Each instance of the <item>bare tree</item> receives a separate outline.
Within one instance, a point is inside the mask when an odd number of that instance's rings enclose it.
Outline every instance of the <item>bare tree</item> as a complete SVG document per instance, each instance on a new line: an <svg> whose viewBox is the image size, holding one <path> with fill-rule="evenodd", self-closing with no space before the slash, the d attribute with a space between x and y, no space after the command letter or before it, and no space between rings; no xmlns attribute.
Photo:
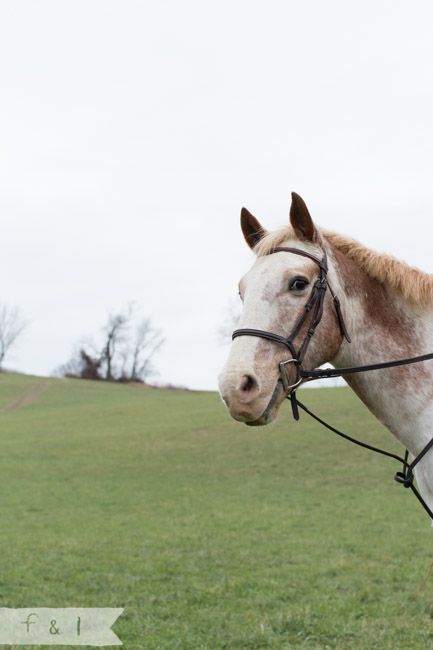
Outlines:
<svg viewBox="0 0 433 650"><path fill-rule="evenodd" d="M232 339L232 334L238 324L241 312L241 304L239 300L232 299L228 303L223 313L222 323L217 330L216 334L218 343L221 345L229 344Z"/></svg>
<svg viewBox="0 0 433 650"><path fill-rule="evenodd" d="M0 372L2 371L4 359L19 336L24 330L28 323L20 317L19 308L11 308L4 304L0 309Z"/></svg>
<svg viewBox="0 0 433 650"><path fill-rule="evenodd" d="M133 329L134 311L132 304L127 310L109 314L108 321L102 330L104 338L100 347L90 342L80 344L69 361L55 370L56 374L62 376L72 376L90 379L105 379L111 381L131 381L144 382L151 375L157 373L152 363L153 358L160 349L164 342L161 330L152 325L150 318L144 319Z"/></svg>
<svg viewBox="0 0 433 650"><path fill-rule="evenodd" d="M131 381L145 381L150 375L156 373L152 364L152 359L156 353L160 350L165 341L163 337L160 329L153 327L149 318L141 321L136 329L132 347L130 354L132 359L130 377Z"/></svg>
<svg viewBox="0 0 433 650"><path fill-rule="evenodd" d="M113 369L113 363L118 344L124 342L126 330L128 329L131 312L131 308L128 313L110 314L108 322L104 329L106 338L100 359L106 363L106 380L114 380Z"/></svg>

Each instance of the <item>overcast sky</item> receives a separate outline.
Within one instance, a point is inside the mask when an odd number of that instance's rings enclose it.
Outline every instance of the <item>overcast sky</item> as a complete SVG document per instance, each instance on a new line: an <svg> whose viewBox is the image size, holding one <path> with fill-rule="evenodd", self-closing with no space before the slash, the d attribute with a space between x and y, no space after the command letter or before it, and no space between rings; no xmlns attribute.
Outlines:
<svg viewBox="0 0 433 650"><path fill-rule="evenodd" d="M44 376L69 358L76 342L97 335L109 312L134 301L165 332L166 344L156 361L160 380L195 388L216 389L216 377L229 349L217 345L216 332L229 300L237 295L237 280L253 261L239 230L239 209L245 204L269 229L288 223L291 190L302 194L315 221L328 229L349 234L376 249L388 252L432 273L433 199L432 167L433 157L433 5L428 0L350 2L346 0L177 2L0 0L0 35L1 87L0 116L1 211L0 302L18 306L30 323L7 366Z"/></svg>

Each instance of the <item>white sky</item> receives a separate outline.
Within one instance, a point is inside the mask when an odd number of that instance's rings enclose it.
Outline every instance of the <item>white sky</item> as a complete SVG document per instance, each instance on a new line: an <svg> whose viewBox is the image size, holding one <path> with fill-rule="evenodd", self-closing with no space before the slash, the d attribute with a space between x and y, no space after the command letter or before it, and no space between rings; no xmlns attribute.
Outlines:
<svg viewBox="0 0 433 650"><path fill-rule="evenodd" d="M429 0L348 2L344 0L182 2L0 0L0 143L1 187L0 301L17 306L31 322L7 365L30 373L47 374L67 359L78 340L97 334L108 313L134 300L164 333L167 345L155 361L163 381L212 390L228 349L218 347L215 334L229 299L237 294L237 281L253 260L239 230L239 211L244 204L270 229L288 221L290 190L295 190L305 198L314 219L325 228L352 235L376 249L391 253L433 273L431 242L433 231L433 43L432 32L433 6Z"/></svg>

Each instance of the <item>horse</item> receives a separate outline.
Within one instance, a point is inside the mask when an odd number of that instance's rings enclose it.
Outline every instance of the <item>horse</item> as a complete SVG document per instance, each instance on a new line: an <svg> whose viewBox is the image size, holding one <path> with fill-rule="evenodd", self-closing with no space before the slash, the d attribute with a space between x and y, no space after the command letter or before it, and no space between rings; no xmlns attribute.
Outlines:
<svg viewBox="0 0 433 650"><path fill-rule="evenodd" d="M282 403L304 380L298 368L312 369L328 362L336 368L382 363L433 351L433 277L388 255L375 252L349 237L333 233L316 226L303 199L296 193L292 193L290 225L269 233L245 207L241 212L241 227L245 240L256 256L253 266L239 282L239 292L243 305L241 315L228 358L219 376L219 392L233 419L250 426L266 425L276 419ZM344 375L346 382L374 415L408 451L414 458L424 451L432 438L433 402L433 363L417 363L413 365L400 365L374 372ZM414 469L421 496L432 511L433 507L433 450L421 458Z"/></svg>

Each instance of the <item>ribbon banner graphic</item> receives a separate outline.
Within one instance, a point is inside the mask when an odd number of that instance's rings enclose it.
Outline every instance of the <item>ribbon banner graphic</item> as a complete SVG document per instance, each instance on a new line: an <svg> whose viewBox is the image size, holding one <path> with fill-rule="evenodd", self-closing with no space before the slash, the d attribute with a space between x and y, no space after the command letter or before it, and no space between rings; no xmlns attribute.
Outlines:
<svg viewBox="0 0 433 650"><path fill-rule="evenodd" d="M110 628L125 609L121 608L0 608L0 644L13 645L30 645L34 644L47 645L60 645L119 646L123 644L115 633Z"/></svg>

